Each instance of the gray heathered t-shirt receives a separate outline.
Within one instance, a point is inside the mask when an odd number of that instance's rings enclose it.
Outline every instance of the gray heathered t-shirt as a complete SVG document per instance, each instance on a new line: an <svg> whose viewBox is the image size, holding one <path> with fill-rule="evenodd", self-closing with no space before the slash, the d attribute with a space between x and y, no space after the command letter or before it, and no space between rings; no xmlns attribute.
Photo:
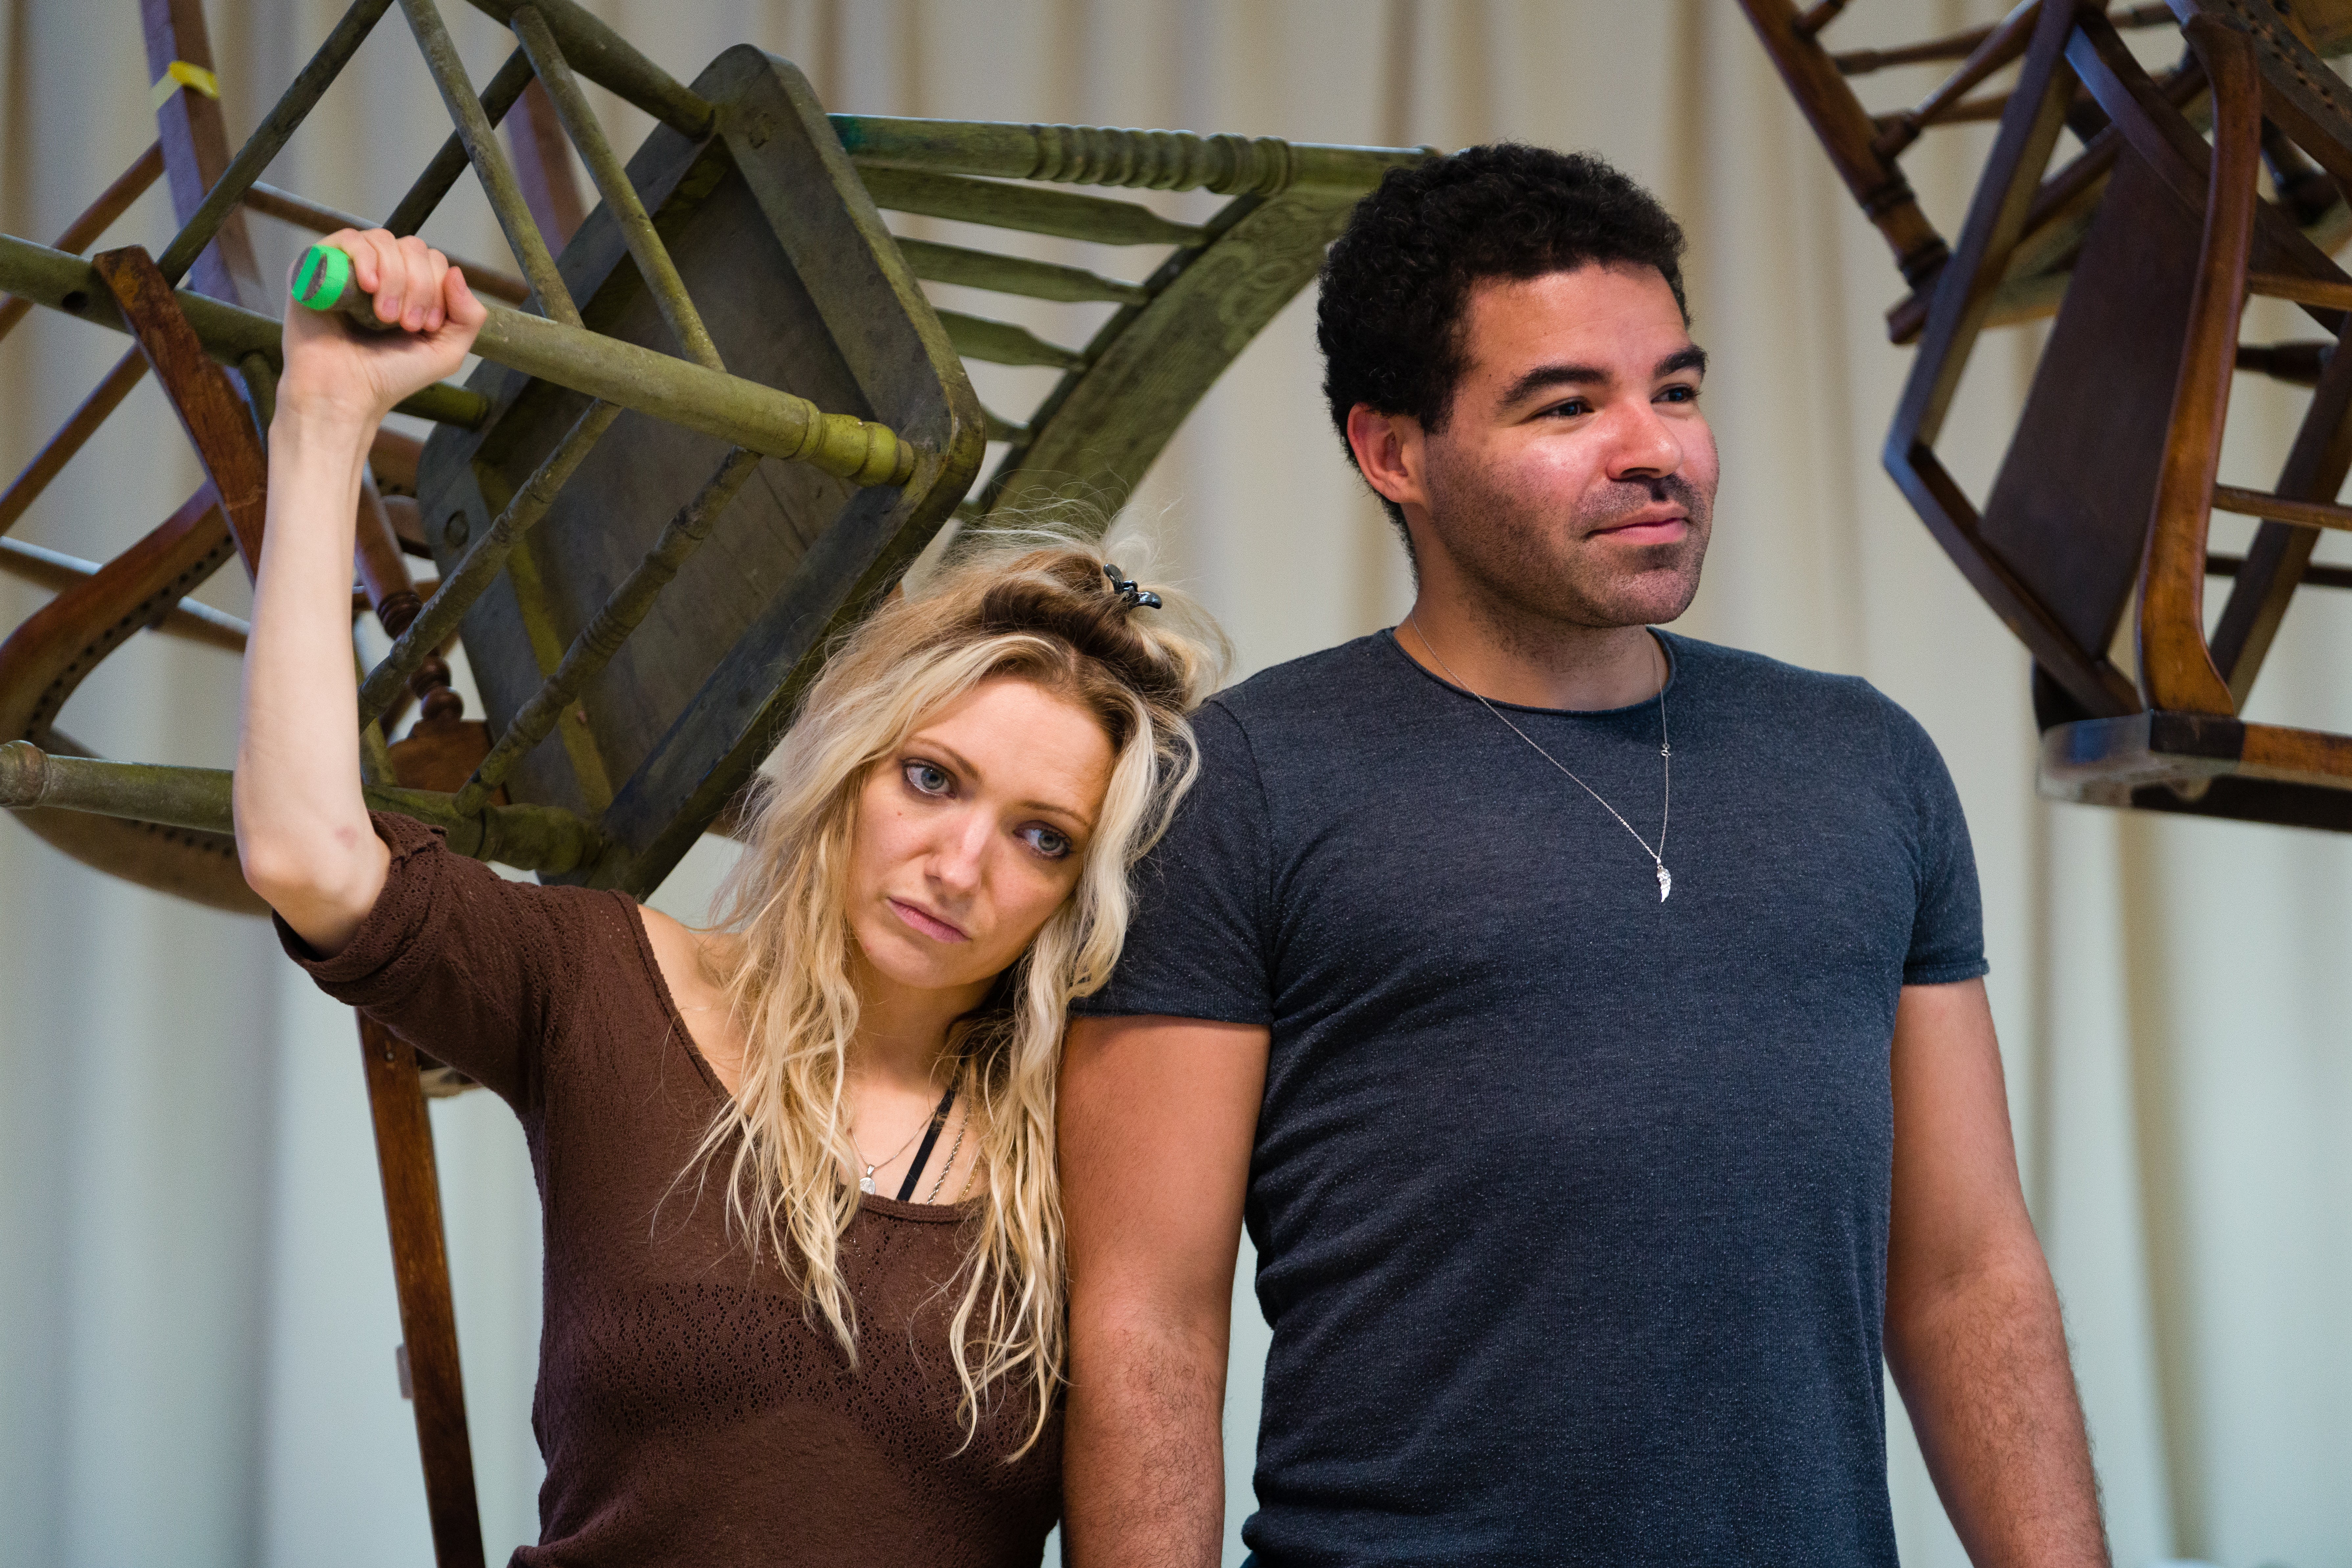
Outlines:
<svg viewBox="0 0 2352 1568"><path fill-rule="evenodd" d="M1272 1328L1249 1542L1262 1564L1894 1563L1880 1363L1892 1133L1888 1051L1900 987L1983 974L1979 890L1961 808L1937 752L1918 724L1869 685L1669 635L1673 896L1662 904L1652 861L1615 819L1471 698L1429 675L1384 632L1267 671L1211 701L1196 718L1204 770L1175 827L1139 876L1137 920L1112 984L1081 1010L1268 1024L1273 1041L1245 1205L1260 1303ZM1601 712L1503 710L1655 843L1663 797L1658 703Z"/></svg>

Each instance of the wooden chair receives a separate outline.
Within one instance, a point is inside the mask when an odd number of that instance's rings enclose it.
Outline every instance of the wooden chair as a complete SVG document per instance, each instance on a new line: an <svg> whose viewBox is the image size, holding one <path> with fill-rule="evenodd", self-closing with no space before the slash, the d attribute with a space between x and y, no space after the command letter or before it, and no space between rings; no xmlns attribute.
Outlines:
<svg viewBox="0 0 2352 1568"><path fill-rule="evenodd" d="M402 406L437 426L423 444L380 433L361 492L354 601L394 642L361 685L362 747L370 802L446 828L454 847L561 879L648 893L744 787L838 634L867 610L951 518L984 529L1064 493L1123 498L1224 366L1310 278L1350 205L1388 169L1427 154L1174 132L827 116L793 67L743 47L681 85L569 0L472 0L514 33L519 47L478 92L463 73L435 0L398 0L456 129L383 226L413 234L469 167L488 196L518 270L465 265L493 311L468 384L433 386ZM199 0L141 0L162 100L160 140L50 247L0 235L0 333L35 302L132 334L136 345L0 499L1 537L151 368L205 464L207 484L132 550L100 564L0 539L0 569L58 590L0 648L0 801L50 842L100 869L219 907L260 912L236 869L226 772L79 757L54 721L89 669L144 627L241 651L245 627L186 596L233 555L257 560L279 331L244 226L252 212L317 232L368 223L260 179L394 0L358 0L233 157L222 132ZM414 1400L438 1561L483 1561L426 1098L467 1087L385 1030L360 1028L401 1300L401 1387ZM1148 258L1136 282L1000 251L897 238L882 209L1137 248ZM1011 322L932 309L921 279L1115 311L1082 347L1062 347ZM167 173L181 229L161 253L79 254ZM1017 419L981 408L963 361L1055 366L1059 384ZM1206 223L1188 224L1064 184L1210 190L1232 198ZM581 93L583 75L653 115L659 127L625 166ZM484 721L465 719L444 656L461 640L484 699ZM600 198L585 212L563 156L569 142ZM992 440L1003 456L975 498L965 500ZM513 155L495 130L520 105ZM414 581L414 558L435 561L438 581Z"/></svg>
<svg viewBox="0 0 2352 1568"><path fill-rule="evenodd" d="M2329 333L2341 331L2352 284L2327 255L2352 229L2338 187L2352 173L2352 99L2315 51L2352 44L2352 5L2297 5L2294 26L2261 0L2184 0L2107 16L2104 5L2053 0L2021 5L1997 27L1908 49L1830 56L1817 35L1843 6L1742 1L1848 181L1898 244L1914 292L1889 313L1891 333L1920 347L1885 448L1888 470L1957 564L2033 654L2044 791L2063 798L2352 830L2352 742L2318 731L2243 722L2238 716L2297 585L2352 586L2352 572L2310 566L2317 529L2352 526L2352 510L2333 504L2352 458L2352 361L2328 341L2241 345L2238 321L2248 291L2294 300ZM2016 435L1980 512L1937 460L1934 442L1977 337L1988 325L2056 313ZM1998 115L2000 128L1956 248L1900 225L1898 154L1929 124ZM2252 493L2214 482L2231 377L2242 367L2314 387L2312 400L2275 492ZM1872 119L1838 72L1959 55L1962 66L1916 110ZM2181 65L2159 79L2140 68L2116 28L2175 21L2186 45ZM2242 560L2206 549L2214 507L2265 519ZM2209 574L2235 579L2210 646L2204 631L2202 588ZM2017 84L2000 98L1967 98L1992 70L2020 61ZM2060 133L2072 127L2083 152L2044 178ZM2110 657L2128 610L2136 631L2128 670ZM2261 197L2256 174L2267 162L2278 200ZM2211 145L2190 117L2210 114Z"/></svg>

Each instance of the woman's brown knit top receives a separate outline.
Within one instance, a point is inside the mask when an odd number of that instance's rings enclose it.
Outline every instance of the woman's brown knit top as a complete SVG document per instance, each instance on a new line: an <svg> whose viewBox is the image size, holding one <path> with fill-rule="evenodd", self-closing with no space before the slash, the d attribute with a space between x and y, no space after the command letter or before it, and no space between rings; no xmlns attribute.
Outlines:
<svg viewBox="0 0 2352 1568"><path fill-rule="evenodd" d="M841 1247L841 1263L858 1311L860 1359L854 1372L829 1331L811 1327L797 1292L771 1259L756 1268L724 1220L725 1164L688 1168L726 1096L677 1016L634 903L625 894L505 881L407 817L374 816L394 861L383 893L351 945L320 961L280 922L280 938L324 989L495 1090L521 1118L543 1205L544 1319L533 1424L549 1471L541 1493L541 1543L514 1553L523 1564L1035 1565L1060 1509L1060 1413L1025 1456L1005 1462L1028 1430L1025 1398L1000 1394L966 1447L946 1329L974 1203L950 1208L866 1196Z"/></svg>

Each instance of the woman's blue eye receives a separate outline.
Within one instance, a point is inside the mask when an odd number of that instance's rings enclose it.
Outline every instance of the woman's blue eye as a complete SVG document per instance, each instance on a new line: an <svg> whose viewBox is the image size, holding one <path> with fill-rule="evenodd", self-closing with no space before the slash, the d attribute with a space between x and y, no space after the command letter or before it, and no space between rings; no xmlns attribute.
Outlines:
<svg viewBox="0 0 2352 1568"><path fill-rule="evenodd" d="M940 795L949 793L953 783L947 772L934 764L921 762L910 762L904 765L903 773L909 785L920 793L932 795Z"/></svg>
<svg viewBox="0 0 2352 1568"><path fill-rule="evenodd" d="M1072 846L1068 837L1045 825L1033 824L1020 830L1020 834L1038 854L1049 859L1062 859L1070 853Z"/></svg>

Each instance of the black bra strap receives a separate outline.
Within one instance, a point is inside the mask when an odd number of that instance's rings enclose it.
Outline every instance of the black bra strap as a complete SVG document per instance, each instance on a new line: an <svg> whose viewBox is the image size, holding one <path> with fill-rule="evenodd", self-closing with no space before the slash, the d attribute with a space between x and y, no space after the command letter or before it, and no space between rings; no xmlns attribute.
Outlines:
<svg viewBox="0 0 2352 1568"><path fill-rule="evenodd" d="M921 1143L916 1153L898 1195L898 1202L911 1202L919 1179L944 1126L956 1094L956 1085L952 1082L936 1109Z"/></svg>

